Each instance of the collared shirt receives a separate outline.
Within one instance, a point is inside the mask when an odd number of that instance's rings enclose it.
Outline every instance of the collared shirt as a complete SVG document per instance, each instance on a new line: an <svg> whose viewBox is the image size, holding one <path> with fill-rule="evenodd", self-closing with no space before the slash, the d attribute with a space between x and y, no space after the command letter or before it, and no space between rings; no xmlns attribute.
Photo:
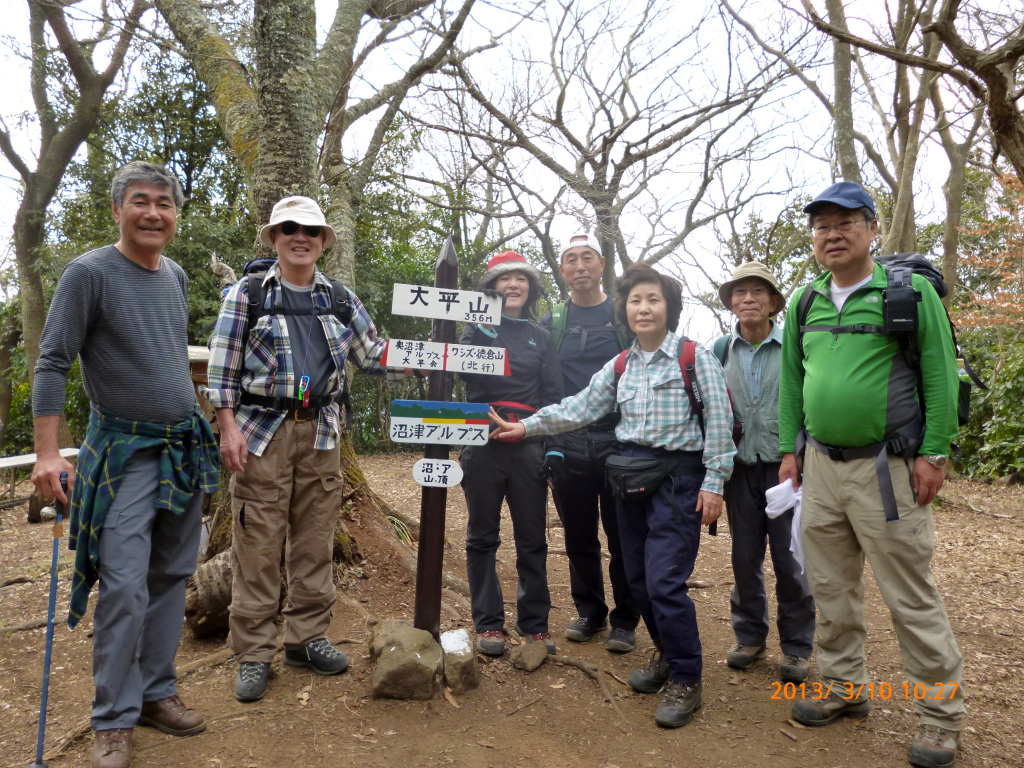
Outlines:
<svg viewBox="0 0 1024 768"><path fill-rule="evenodd" d="M617 440L670 450L703 451L703 462L707 471L701 489L721 495L724 483L731 474L736 449L731 436L733 416L723 372L713 354L697 344L695 363L697 378L705 404L706 440L702 437L699 422L692 414L679 363L680 337L670 331L649 363L645 365L638 341L634 341L627 357L625 369L616 387L614 376L615 359L611 360L596 373L589 386L577 394L545 408L523 421L528 435L553 434L574 430L593 422L612 411L617 399L621 415L615 433Z"/></svg>
<svg viewBox="0 0 1024 768"><path fill-rule="evenodd" d="M209 495L217 491L219 480L219 454L212 428L196 405L191 415L176 425L123 420L101 406L92 404L89 426L78 459L77 474L72 495L68 547L76 553L69 608L68 625L73 629L86 612L89 593L99 576L99 537L106 515L114 500L127 462L136 451L161 448L159 491L155 508L182 515L197 488Z"/></svg>
<svg viewBox="0 0 1024 768"><path fill-rule="evenodd" d="M247 339L242 338L248 319L247 279L242 279L231 288L226 296L210 341L211 356L208 365L208 385L199 389L213 408L236 408L235 420L246 439L249 452L260 456L285 417L286 412L248 405L238 405L241 391L278 398L297 398L298 394L292 347L285 314L271 314L259 319ZM352 309L351 322L347 328L332 314L319 314L336 369L329 379L327 395L334 396L341 392L347 356L365 373L384 374L387 370L379 364L387 342L378 338L373 324L359 299L346 288ZM339 403L320 409L314 446L318 450L334 449L340 434L341 417ZM282 288L276 262L264 278L265 307L282 308ZM332 307L330 281L316 269L311 297L315 306L325 309ZM401 381L402 373L388 373L389 381Z"/></svg>
<svg viewBox="0 0 1024 768"><path fill-rule="evenodd" d="M772 322L771 332L756 348L741 336L738 322L730 339L731 348L730 355L735 355L742 368L748 392L752 402L756 403L759 397L765 369L770 353L769 348L770 344L776 344L781 347L783 337L782 328L777 322Z"/></svg>

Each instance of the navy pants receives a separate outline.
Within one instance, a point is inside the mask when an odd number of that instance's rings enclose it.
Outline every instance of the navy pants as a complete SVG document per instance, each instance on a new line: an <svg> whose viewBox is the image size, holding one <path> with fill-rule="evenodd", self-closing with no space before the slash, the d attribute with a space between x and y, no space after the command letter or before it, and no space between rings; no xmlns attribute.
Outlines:
<svg viewBox="0 0 1024 768"><path fill-rule="evenodd" d="M738 644L759 646L765 644L769 631L769 614L763 567L767 547L770 552L776 579L776 594L778 606L777 626L783 653L809 659L812 653L815 629L815 605L805 576L790 550L793 510L789 511L772 520L766 514L766 490L777 485L780 463L759 461L754 465L735 464L732 476L725 486L726 509L732 541L732 563L734 575L734 585L731 596L731 613L734 632Z"/></svg>
<svg viewBox="0 0 1024 768"><path fill-rule="evenodd" d="M681 465L676 475L665 479L657 491L643 499L629 501L617 500L620 541L628 579L635 602L652 638L664 651L671 681L691 684L700 681L702 676L702 651L694 604L688 593L687 581L692 574L700 542L702 513L696 511L696 505L704 474L700 452L693 452ZM655 450L635 445L624 445L619 453L626 456L656 456Z"/></svg>
<svg viewBox="0 0 1024 768"><path fill-rule="evenodd" d="M604 466L607 456L614 452L616 444L613 433L583 429L563 436L554 450L560 450L565 454L564 475L554 484L553 497L563 527L566 550L568 556L572 599L580 617L588 618L592 626L601 626L608 617L613 628L635 629L640 620L627 579L621 551L615 501L604 479ZM605 598L601 546L598 534L599 519L607 537L609 555L609 579L615 605L610 614Z"/></svg>

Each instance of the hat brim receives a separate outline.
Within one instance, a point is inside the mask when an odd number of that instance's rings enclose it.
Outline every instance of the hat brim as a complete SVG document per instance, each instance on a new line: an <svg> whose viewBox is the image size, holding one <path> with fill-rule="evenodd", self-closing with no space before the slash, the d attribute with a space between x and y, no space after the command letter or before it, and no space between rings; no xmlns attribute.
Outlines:
<svg viewBox="0 0 1024 768"><path fill-rule="evenodd" d="M270 231L279 224L285 221L294 221L299 224L313 226L321 226L325 231L324 249L332 247L337 241L337 237L333 228L328 224L318 221L309 220L305 221L299 220L308 217L297 215L295 216L289 216L265 225L261 229L259 235L260 240L271 249L275 248L273 241L270 238Z"/></svg>
<svg viewBox="0 0 1024 768"><path fill-rule="evenodd" d="M732 290L735 284L743 280L752 279L757 279L767 285L772 292L780 298L779 306L768 316L773 317L783 310L786 304L786 297L773 285L769 281L755 275L749 275L737 280L731 280L723 283L719 290L718 294L723 307L730 312L732 312L731 303L730 299Z"/></svg>
<svg viewBox="0 0 1024 768"><path fill-rule="evenodd" d="M875 213L870 206L865 205L864 202L847 198L840 198L817 199L806 205L802 212L813 215L823 206L831 204L847 209L852 210L866 208L872 211L873 218Z"/></svg>
<svg viewBox="0 0 1024 768"><path fill-rule="evenodd" d="M482 289L502 275L514 271L519 271L525 273L536 282L538 288L542 287L543 282L541 273L533 266L524 262L506 262L496 266L485 273L478 282L478 289Z"/></svg>

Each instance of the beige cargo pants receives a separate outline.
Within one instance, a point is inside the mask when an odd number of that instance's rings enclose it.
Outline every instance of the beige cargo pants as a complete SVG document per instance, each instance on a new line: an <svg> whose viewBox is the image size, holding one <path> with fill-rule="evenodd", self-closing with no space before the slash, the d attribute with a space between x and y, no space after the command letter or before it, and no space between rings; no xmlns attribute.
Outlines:
<svg viewBox="0 0 1024 768"><path fill-rule="evenodd" d="M285 648L296 649L325 636L336 599L332 568L333 537L342 497L342 479L340 469L340 447L330 450L314 450L316 420L298 422L289 417L280 425L261 456L249 454L243 474L233 474L230 485L233 515L232 566L233 571L229 644L242 661L271 662L278 646L274 621L280 604L282 548L287 579L287 600L283 608Z"/></svg>
<svg viewBox="0 0 1024 768"><path fill-rule="evenodd" d="M930 568L934 545L934 523L930 506L917 505L904 460L893 456L889 459L900 519L894 523L886 523L874 460L834 461L808 446L804 463L802 528L808 580L817 608L817 664L823 677L836 683L869 683L864 646L866 634L863 575L865 555L890 613L900 647L906 680L877 680L874 689L874 704L884 706L877 683L891 684L890 704L912 700L922 723L960 731L965 713L965 695L960 683L964 664ZM866 684L859 698L868 698L872 689Z"/></svg>

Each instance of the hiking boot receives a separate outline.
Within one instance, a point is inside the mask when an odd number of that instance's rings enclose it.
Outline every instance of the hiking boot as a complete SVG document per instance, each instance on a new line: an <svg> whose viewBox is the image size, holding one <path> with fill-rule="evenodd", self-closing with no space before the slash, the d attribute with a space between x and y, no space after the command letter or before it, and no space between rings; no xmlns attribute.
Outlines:
<svg viewBox="0 0 1024 768"><path fill-rule="evenodd" d="M702 685L700 681L690 684L668 681L662 689L663 697L656 710L655 719L657 725L667 728L677 728L686 725L692 718L694 712L702 705Z"/></svg>
<svg viewBox="0 0 1024 768"><path fill-rule="evenodd" d="M478 633L477 648L480 653L490 656L503 656L506 644L504 631L500 630L491 630Z"/></svg>
<svg viewBox="0 0 1024 768"><path fill-rule="evenodd" d="M523 636L527 644L531 644L535 642L542 642L545 644L548 654L553 655L557 653L556 645L549 633L546 632L542 633L536 633L525 635Z"/></svg>
<svg viewBox="0 0 1024 768"><path fill-rule="evenodd" d="M284 653L284 663L289 666L306 667L323 676L329 676L345 672L349 666L349 660L346 654L336 648L325 638L320 638L298 649L286 649Z"/></svg>
<svg viewBox="0 0 1024 768"><path fill-rule="evenodd" d="M787 654L784 658L780 675L782 682L790 682L798 684L806 681L809 675L810 663L809 659L807 658Z"/></svg>
<svg viewBox="0 0 1024 768"><path fill-rule="evenodd" d="M791 714L794 720L806 726L823 726L831 723L840 717L865 716L869 713L870 703L867 698L848 700L843 698L834 688L829 692L828 696L817 700L811 699L799 700L794 703Z"/></svg>
<svg viewBox="0 0 1024 768"><path fill-rule="evenodd" d="M206 729L206 721L198 711L188 707L184 704L178 694L162 700L143 703L138 721L140 725L154 727L165 733L176 736L187 736L199 733Z"/></svg>
<svg viewBox="0 0 1024 768"><path fill-rule="evenodd" d="M91 759L92 768L130 768L133 752L133 728L95 731Z"/></svg>
<svg viewBox="0 0 1024 768"><path fill-rule="evenodd" d="M613 627L610 632L606 642L606 650L617 653L627 653L635 650L636 640L636 635L635 630L630 630L623 628Z"/></svg>
<svg viewBox="0 0 1024 768"><path fill-rule="evenodd" d="M921 724L918 729L910 748L909 761L912 765L922 768L946 768L955 764L957 751L960 738L960 732L942 728L938 726L927 724Z"/></svg>
<svg viewBox="0 0 1024 768"><path fill-rule="evenodd" d="M237 700L241 702L251 702L261 700L265 694L267 682L271 666L269 662L247 661L241 662L235 684L235 695Z"/></svg>
<svg viewBox="0 0 1024 768"><path fill-rule="evenodd" d="M730 650L727 654L726 660L729 667L736 669L745 670L750 668L756 661L765 657L767 652L765 645L744 645L737 643Z"/></svg>
<svg viewBox="0 0 1024 768"><path fill-rule="evenodd" d="M669 666L661 649L655 649L655 653L648 665L631 673L628 679L629 686L638 692L652 694L660 691L669 678Z"/></svg>
<svg viewBox="0 0 1024 768"><path fill-rule="evenodd" d="M588 642L597 633L606 629L608 627L606 620L599 623L593 622L587 617L581 616L568 626L565 632L565 636L568 640L579 643Z"/></svg>

